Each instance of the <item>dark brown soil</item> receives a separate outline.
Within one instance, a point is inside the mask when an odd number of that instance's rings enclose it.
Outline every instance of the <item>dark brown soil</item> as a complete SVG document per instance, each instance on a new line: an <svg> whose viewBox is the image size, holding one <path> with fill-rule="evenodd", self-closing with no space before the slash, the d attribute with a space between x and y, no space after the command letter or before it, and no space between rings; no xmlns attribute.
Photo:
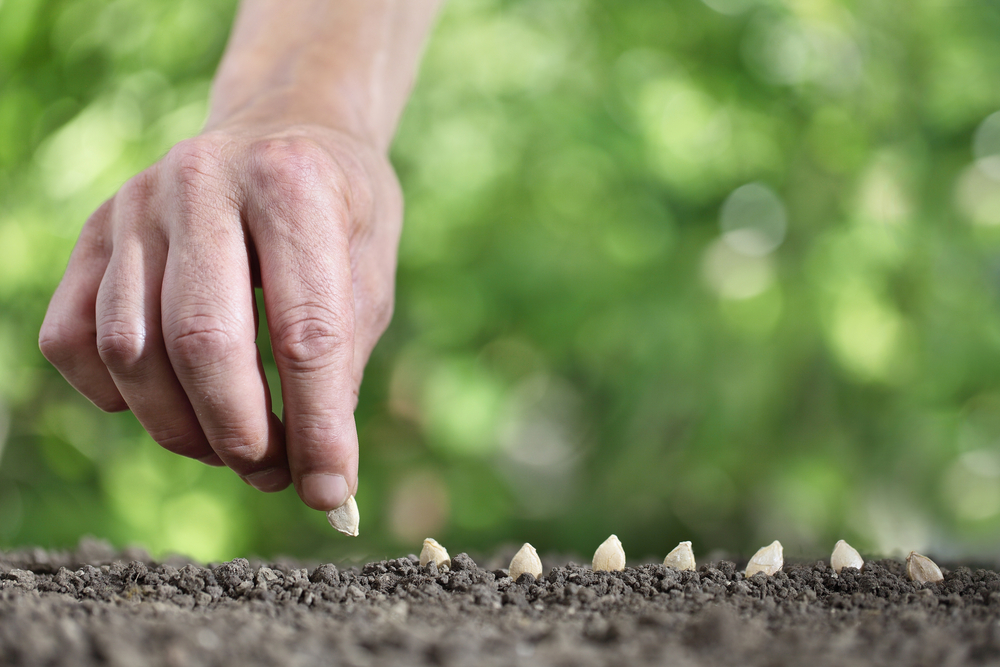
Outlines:
<svg viewBox="0 0 1000 667"><path fill-rule="evenodd" d="M527 574L515 583L500 569L483 569L464 553L454 558L451 572L419 567L414 556L344 569L326 563L310 569L287 564L255 565L242 558L207 568L184 562L153 564L140 552L115 555L91 544L69 555L37 551L0 554L0 665L241 665L557 665L561 666L724 665L1000 665L1000 573L957 566L939 584L917 585L907 581L901 561L885 560L867 562L864 571L846 570L838 576L824 563L790 565L772 578L759 574L746 580L735 562L722 560L701 566L697 572L680 572L657 565L642 565L617 573L596 573L577 565L554 567L536 582Z"/></svg>

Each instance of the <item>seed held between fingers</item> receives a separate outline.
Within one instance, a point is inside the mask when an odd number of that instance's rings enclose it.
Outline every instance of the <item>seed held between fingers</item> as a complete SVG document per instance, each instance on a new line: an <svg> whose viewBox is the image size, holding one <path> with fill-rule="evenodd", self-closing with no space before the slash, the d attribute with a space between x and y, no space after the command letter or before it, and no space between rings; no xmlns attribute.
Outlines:
<svg viewBox="0 0 1000 667"><path fill-rule="evenodd" d="M832 569L838 574L846 567L862 569L864 562L859 553L844 540L839 540L836 544L831 556L830 563Z"/></svg>
<svg viewBox="0 0 1000 667"><path fill-rule="evenodd" d="M327 512L327 517L328 521L333 528L346 535L355 537L359 535L359 512L354 495L348 497L347 501L340 507Z"/></svg>
<svg viewBox="0 0 1000 667"><path fill-rule="evenodd" d="M523 573L530 573L537 579L541 577L543 570L541 561L534 547L528 543L525 543L520 550L516 553L511 562L509 568L509 575L515 582Z"/></svg>
<svg viewBox="0 0 1000 667"><path fill-rule="evenodd" d="M622 544L616 535L612 534L608 539L599 546L594 555L592 565L593 571L620 571L624 569L625 565L625 553Z"/></svg>
<svg viewBox="0 0 1000 667"><path fill-rule="evenodd" d="M690 541L682 541L664 558L663 565L681 570L688 570L692 571L696 569L696 564Z"/></svg>
<svg viewBox="0 0 1000 667"><path fill-rule="evenodd" d="M913 551L911 551L906 560L906 569L909 579L917 583L930 583L943 581L943 575L939 567L930 559Z"/></svg>
<svg viewBox="0 0 1000 667"><path fill-rule="evenodd" d="M762 572L769 576L773 575L781 569L783 565L783 548L779 541L775 540L773 543L758 550L750 560L746 568L745 577L749 578L758 572Z"/></svg>
<svg viewBox="0 0 1000 667"><path fill-rule="evenodd" d="M426 538L423 542L422 549L419 558L419 562L421 566L425 566L430 562L434 562L438 568L446 567L451 568L451 559L446 549L433 538Z"/></svg>

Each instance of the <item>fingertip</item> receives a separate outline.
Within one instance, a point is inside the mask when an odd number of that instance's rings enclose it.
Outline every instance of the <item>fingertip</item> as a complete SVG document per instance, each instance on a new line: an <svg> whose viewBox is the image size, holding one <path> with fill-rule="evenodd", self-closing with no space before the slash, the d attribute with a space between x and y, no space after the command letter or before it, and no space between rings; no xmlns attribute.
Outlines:
<svg viewBox="0 0 1000 667"><path fill-rule="evenodd" d="M349 486L344 476L337 474L312 473L302 475L297 488L300 496L304 503L315 510L328 511L341 507L348 499L350 495Z"/></svg>

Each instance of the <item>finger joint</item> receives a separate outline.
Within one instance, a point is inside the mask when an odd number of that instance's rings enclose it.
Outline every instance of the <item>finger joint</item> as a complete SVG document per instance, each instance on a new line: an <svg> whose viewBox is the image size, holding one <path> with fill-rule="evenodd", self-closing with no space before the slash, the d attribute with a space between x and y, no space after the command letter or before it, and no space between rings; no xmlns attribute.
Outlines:
<svg viewBox="0 0 1000 667"><path fill-rule="evenodd" d="M254 148L255 177L264 192L271 192L270 199L274 201L286 201L300 205L313 203L327 207L331 205L330 190L336 190L344 180L341 170L326 150L314 141L300 137L282 137L260 141Z"/></svg>
<svg viewBox="0 0 1000 667"><path fill-rule="evenodd" d="M346 320L337 320L313 314L309 314L294 318L279 327L272 341L272 345L275 355L291 366L293 370L313 370L329 365L333 359L344 354L352 348L352 337L349 333Z"/></svg>
<svg viewBox="0 0 1000 667"><path fill-rule="evenodd" d="M99 325L97 333L97 348L101 359L111 372L116 373L126 372L140 365L146 356L146 334L142 327L132 326L125 323L115 321Z"/></svg>
<svg viewBox="0 0 1000 667"><path fill-rule="evenodd" d="M179 321L166 333L165 344L171 360L185 370L195 370L226 362L238 347L237 337L224 325L210 318L187 318Z"/></svg>
<svg viewBox="0 0 1000 667"><path fill-rule="evenodd" d="M43 323L39 335L39 347L44 357L58 369L64 369L72 366L79 355L87 351L88 347L92 350L96 347L96 335L92 332L87 332L69 327L59 322L47 319Z"/></svg>

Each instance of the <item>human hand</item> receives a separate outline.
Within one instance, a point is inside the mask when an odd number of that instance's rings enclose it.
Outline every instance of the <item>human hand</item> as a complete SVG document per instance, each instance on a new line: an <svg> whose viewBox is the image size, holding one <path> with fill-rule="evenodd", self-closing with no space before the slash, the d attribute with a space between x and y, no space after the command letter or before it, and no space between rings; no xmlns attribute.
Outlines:
<svg viewBox="0 0 1000 667"><path fill-rule="evenodd" d="M87 220L39 333L41 351L75 388L107 412L130 409L154 439L167 450L214 465L225 465L261 491L279 491L292 481L305 504L322 511L337 508L357 489L358 440L353 416L365 363L391 317L403 201L394 172L384 154L347 133L318 125L248 123L218 127L176 146L159 162L129 181ZM262 288L272 346L281 381L285 422L274 415L256 339L258 317L253 287Z"/></svg>

